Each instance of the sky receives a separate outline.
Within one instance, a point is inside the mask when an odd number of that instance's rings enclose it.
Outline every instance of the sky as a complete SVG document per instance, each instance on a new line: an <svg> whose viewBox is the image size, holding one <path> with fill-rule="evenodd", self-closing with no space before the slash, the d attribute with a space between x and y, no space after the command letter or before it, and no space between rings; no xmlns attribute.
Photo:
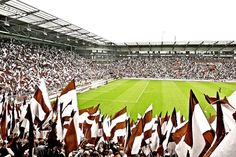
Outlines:
<svg viewBox="0 0 236 157"><path fill-rule="evenodd" d="M217 40L236 40L236 0L20 0L35 7L73 24L77 25L110 41L115 43L132 42L149 42L172 41L188 41Z"/></svg>

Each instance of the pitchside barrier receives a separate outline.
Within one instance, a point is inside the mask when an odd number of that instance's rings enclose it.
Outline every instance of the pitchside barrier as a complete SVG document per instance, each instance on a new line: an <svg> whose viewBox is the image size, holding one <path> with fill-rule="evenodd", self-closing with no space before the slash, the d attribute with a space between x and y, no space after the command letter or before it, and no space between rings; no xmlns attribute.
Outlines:
<svg viewBox="0 0 236 157"><path fill-rule="evenodd" d="M204 80L190 79L175 79L161 78L142 78L128 77L123 77L122 79L137 80L162 80L177 81L185 81L200 82L236 82L236 80Z"/></svg>
<svg viewBox="0 0 236 157"><path fill-rule="evenodd" d="M114 81L114 79L110 79L106 80L101 80L93 81L89 84L84 86L76 86L76 93L82 93L88 91L88 90L97 88L97 87L105 85L110 82ZM52 101L54 101L59 94L60 96L60 91L58 91L58 92L49 96L49 99Z"/></svg>

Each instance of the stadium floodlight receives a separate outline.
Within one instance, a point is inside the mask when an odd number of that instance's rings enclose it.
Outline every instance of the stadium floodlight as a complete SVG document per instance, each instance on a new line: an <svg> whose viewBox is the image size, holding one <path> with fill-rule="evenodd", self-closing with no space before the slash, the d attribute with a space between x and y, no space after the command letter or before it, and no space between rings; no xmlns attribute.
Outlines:
<svg viewBox="0 0 236 157"><path fill-rule="evenodd" d="M6 26L10 26L9 22L7 21L5 21L4 24Z"/></svg>
<svg viewBox="0 0 236 157"><path fill-rule="evenodd" d="M57 32L56 38L59 39L60 37L58 33Z"/></svg>
<svg viewBox="0 0 236 157"><path fill-rule="evenodd" d="M10 25L9 21L8 21L6 16L4 23L4 25L9 27Z"/></svg>
<svg viewBox="0 0 236 157"><path fill-rule="evenodd" d="M26 29L27 31L31 32L31 29L29 25L28 25Z"/></svg>
<svg viewBox="0 0 236 157"><path fill-rule="evenodd" d="M47 36L47 32L44 31L43 33L46 37Z"/></svg>
<svg viewBox="0 0 236 157"><path fill-rule="evenodd" d="M29 27L25 28L27 29L27 31L31 32L31 28Z"/></svg>

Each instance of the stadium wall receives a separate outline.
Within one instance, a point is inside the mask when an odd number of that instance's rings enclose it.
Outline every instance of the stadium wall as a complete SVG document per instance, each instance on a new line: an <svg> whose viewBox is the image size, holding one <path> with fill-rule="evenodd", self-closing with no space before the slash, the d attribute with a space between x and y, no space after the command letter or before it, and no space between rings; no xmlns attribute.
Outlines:
<svg viewBox="0 0 236 157"><path fill-rule="evenodd" d="M84 86L77 86L76 89L76 93L82 93L87 91L91 89L95 89L96 88L107 84L115 80L113 79L110 79L106 80L99 80L91 82L92 83ZM51 101L54 101L59 94L60 96L60 92L57 92L57 93L50 95L49 98Z"/></svg>
<svg viewBox="0 0 236 157"><path fill-rule="evenodd" d="M178 81L192 81L201 82L199 81L206 82L236 82L236 80L204 80L190 79L174 79L160 78L142 78L128 77L124 77L121 79L126 79L141 80L163 80Z"/></svg>

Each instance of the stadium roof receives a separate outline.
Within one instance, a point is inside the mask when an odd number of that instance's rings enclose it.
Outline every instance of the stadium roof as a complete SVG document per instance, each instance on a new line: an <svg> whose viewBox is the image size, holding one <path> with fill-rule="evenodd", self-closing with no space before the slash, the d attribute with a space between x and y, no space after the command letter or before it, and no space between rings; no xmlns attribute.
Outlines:
<svg viewBox="0 0 236 157"><path fill-rule="evenodd" d="M222 51L226 51L231 52L236 51L236 41L232 40L233 41L184 41L164 42L143 42L123 43L117 43L115 47L116 47L117 51L133 52L142 51L173 51L171 52L178 51L198 51L207 52L218 51L218 52ZM107 47L109 49L104 48L100 50L103 50L111 51L111 48ZM88 50L92 50L94 49L88 48L86 49Z"/></svg>
<svg viewBox="0 0 236 157"><path fill-rule="evenodd" d="M68 41L72 40L76 42L82 41L87 42L98 45L102 45L111 44L111 42L103 38L80 27L59 18L45 12L18 0L2 0L0 3L0 15L1 13L0 19L2 22L0 25L5 29L3 30L9 32L11 31L21 35L23 31L25 34L35 31L39 32L37 36L45 36L44 38L48 38L46 36L53 35L55 40L56 39L60 40L61 37ZM24 26L20 29L18 28Z"/></svg>
<svg viewBox="0 0 236 157"><path fill-rule="evenodd" d="M234 41L227 41L223 40L225 41L171 41L167 42L169 41L157 42L141 42L125 43L116 43L117 46L141 46L148 45L153 46L160 45L158 46L163 45L168 45L173 46L177 45L177 46L181 45L179 46L197 45L202 46L200 45L216 46L220 46L225 45L227 46L232 45L236 45L236 41L232 40Z"/></svg>
<svg viewBox="0 0 236 157"><path fill-rule="evenodd" d="M85 0L71 0L67 1L63 0L21 0L28 4L45 11L51 14L71 22L105 38L115 43L128 42L150 42L173 41L218 40L235 40L236 29L236 23L233 19L236 12L235 8L236 4L236 0L228 0L224 1L220 0L163 0L111 0Z"/></svg>

